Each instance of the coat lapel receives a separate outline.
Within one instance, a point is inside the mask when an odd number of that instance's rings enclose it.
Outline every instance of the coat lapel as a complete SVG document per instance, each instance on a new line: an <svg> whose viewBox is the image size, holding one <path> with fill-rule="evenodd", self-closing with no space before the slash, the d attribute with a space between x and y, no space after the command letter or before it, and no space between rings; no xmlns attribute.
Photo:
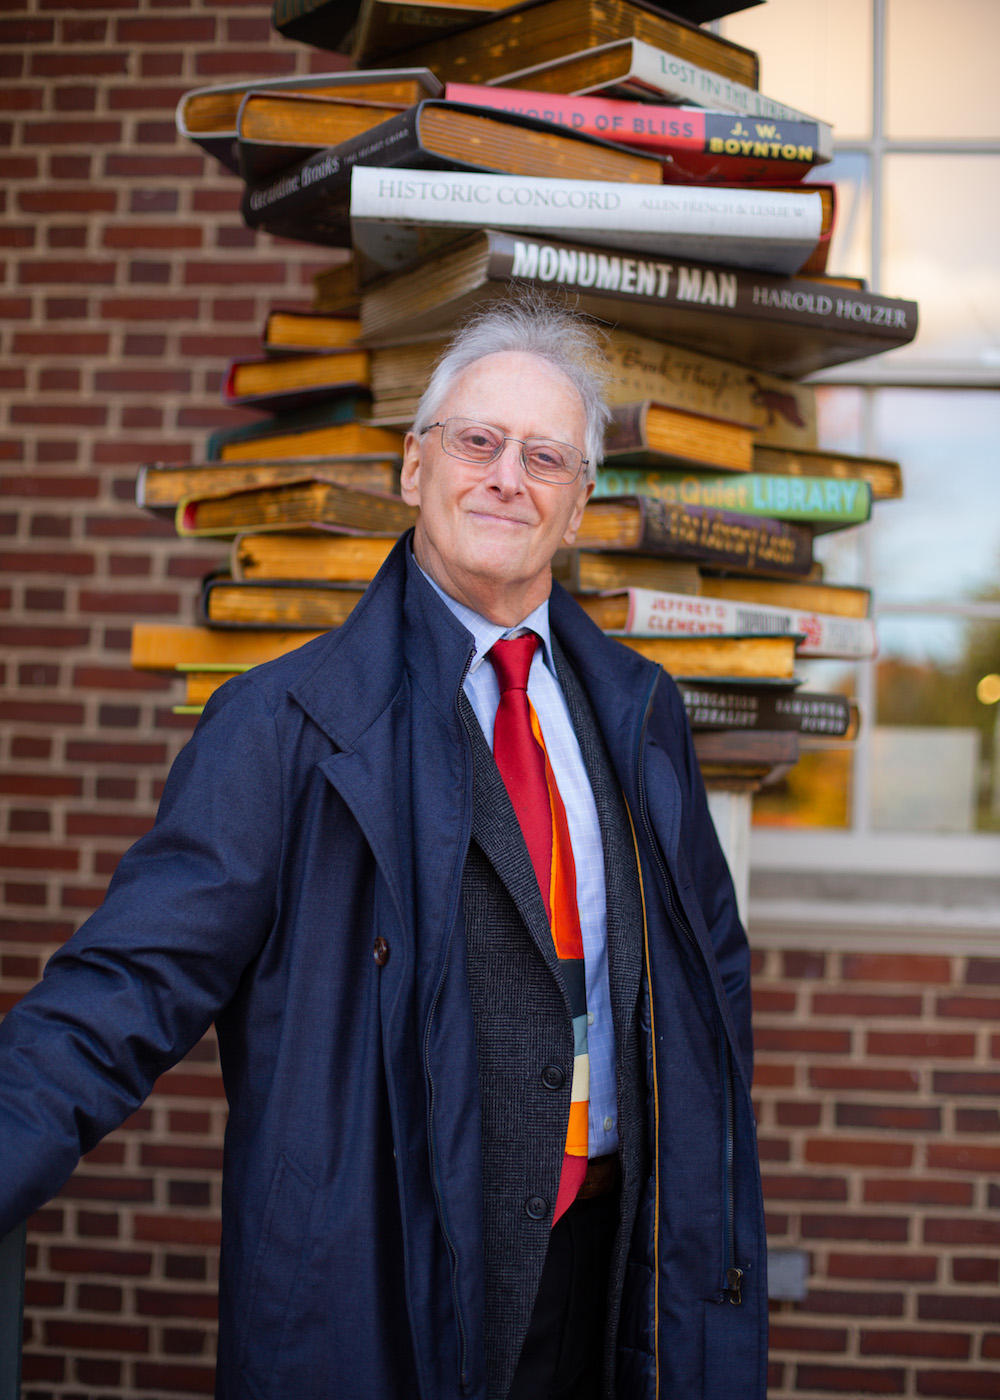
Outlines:
<svg viewBox="0 0 1000 1400"><path fill-rule="evenodd" d="M463 693L460 697L460 709L471 739L473 752L473 816L472 835L511 897L519 915L550 969L558 976L558 961L545 908L527 848L511 802L491 751L469 701Z"/></svg>

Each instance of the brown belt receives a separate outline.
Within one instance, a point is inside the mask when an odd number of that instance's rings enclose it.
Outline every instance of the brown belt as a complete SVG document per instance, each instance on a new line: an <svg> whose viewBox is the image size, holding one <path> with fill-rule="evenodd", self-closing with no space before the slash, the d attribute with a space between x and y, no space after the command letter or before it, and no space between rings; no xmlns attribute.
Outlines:
<svg viewBox="0 0 1000 1400"><path fill-rule="evenodd" d="M588 1162L586 1174L577 1195L577 1199L588 1199L606 1194L617 1186L619 1177L619 1166L617 1154L609 1154L601 1157L591 1158Z"/></svg>

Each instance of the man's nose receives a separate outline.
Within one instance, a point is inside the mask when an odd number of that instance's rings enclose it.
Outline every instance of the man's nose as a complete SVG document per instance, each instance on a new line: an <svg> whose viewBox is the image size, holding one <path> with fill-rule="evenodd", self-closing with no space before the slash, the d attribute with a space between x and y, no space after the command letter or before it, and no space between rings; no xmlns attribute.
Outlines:
<svg viewBox="0 0 1000 1400"><path fill-rule="evenodd" d="M523 489L523 470L521 462L521 444L517 439L507 438L500 452L489 465L487 481L489 485L498 489L505 495L515 493Z"/></svg>

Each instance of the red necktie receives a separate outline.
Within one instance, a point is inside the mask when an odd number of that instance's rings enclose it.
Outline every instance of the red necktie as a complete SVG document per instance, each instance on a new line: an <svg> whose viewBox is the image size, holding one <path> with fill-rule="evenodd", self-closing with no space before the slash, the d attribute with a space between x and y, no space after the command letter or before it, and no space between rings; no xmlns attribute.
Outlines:
<svg viewBox="0 0 1000 1400"><path fill-rule="evenodd" d="M575 864L565 811L535 712L527 695L528 674L539 639L533 632L521 637L498 641L488 654L501 688L494 732L494 756L521 827L543 899L570 1004L575 1041L571 1103L564 1157L552 1224L574 1200L587 1170L588 1144L589 1061L588 1057L585 965L577 902Z"/></svg>

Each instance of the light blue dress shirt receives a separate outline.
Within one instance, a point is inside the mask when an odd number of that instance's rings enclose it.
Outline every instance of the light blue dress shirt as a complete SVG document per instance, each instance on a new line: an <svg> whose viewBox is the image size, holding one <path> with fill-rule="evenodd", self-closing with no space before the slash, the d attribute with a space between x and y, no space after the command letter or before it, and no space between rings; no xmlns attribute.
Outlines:
<svg viewBox="0 0 1000 1400"><path fill-rule="evenodd" d="M495 642L526 629L536 632L543 644L536 649L529 674L527 692L537 715L566 812L576 868L578 905L586 969L590 1087L589 1110L589 1156L602 1156L617 1150L618 1142L614 1036L608 976L606 904L603 847L594 797L562 690L556 676L552 656L547 600L515 627L507 628L490 622L445 593L427 573L423 575L475 640L475 653L463 687L492 750L495 714L499 703L499 684L487 654Z"/></svg>

